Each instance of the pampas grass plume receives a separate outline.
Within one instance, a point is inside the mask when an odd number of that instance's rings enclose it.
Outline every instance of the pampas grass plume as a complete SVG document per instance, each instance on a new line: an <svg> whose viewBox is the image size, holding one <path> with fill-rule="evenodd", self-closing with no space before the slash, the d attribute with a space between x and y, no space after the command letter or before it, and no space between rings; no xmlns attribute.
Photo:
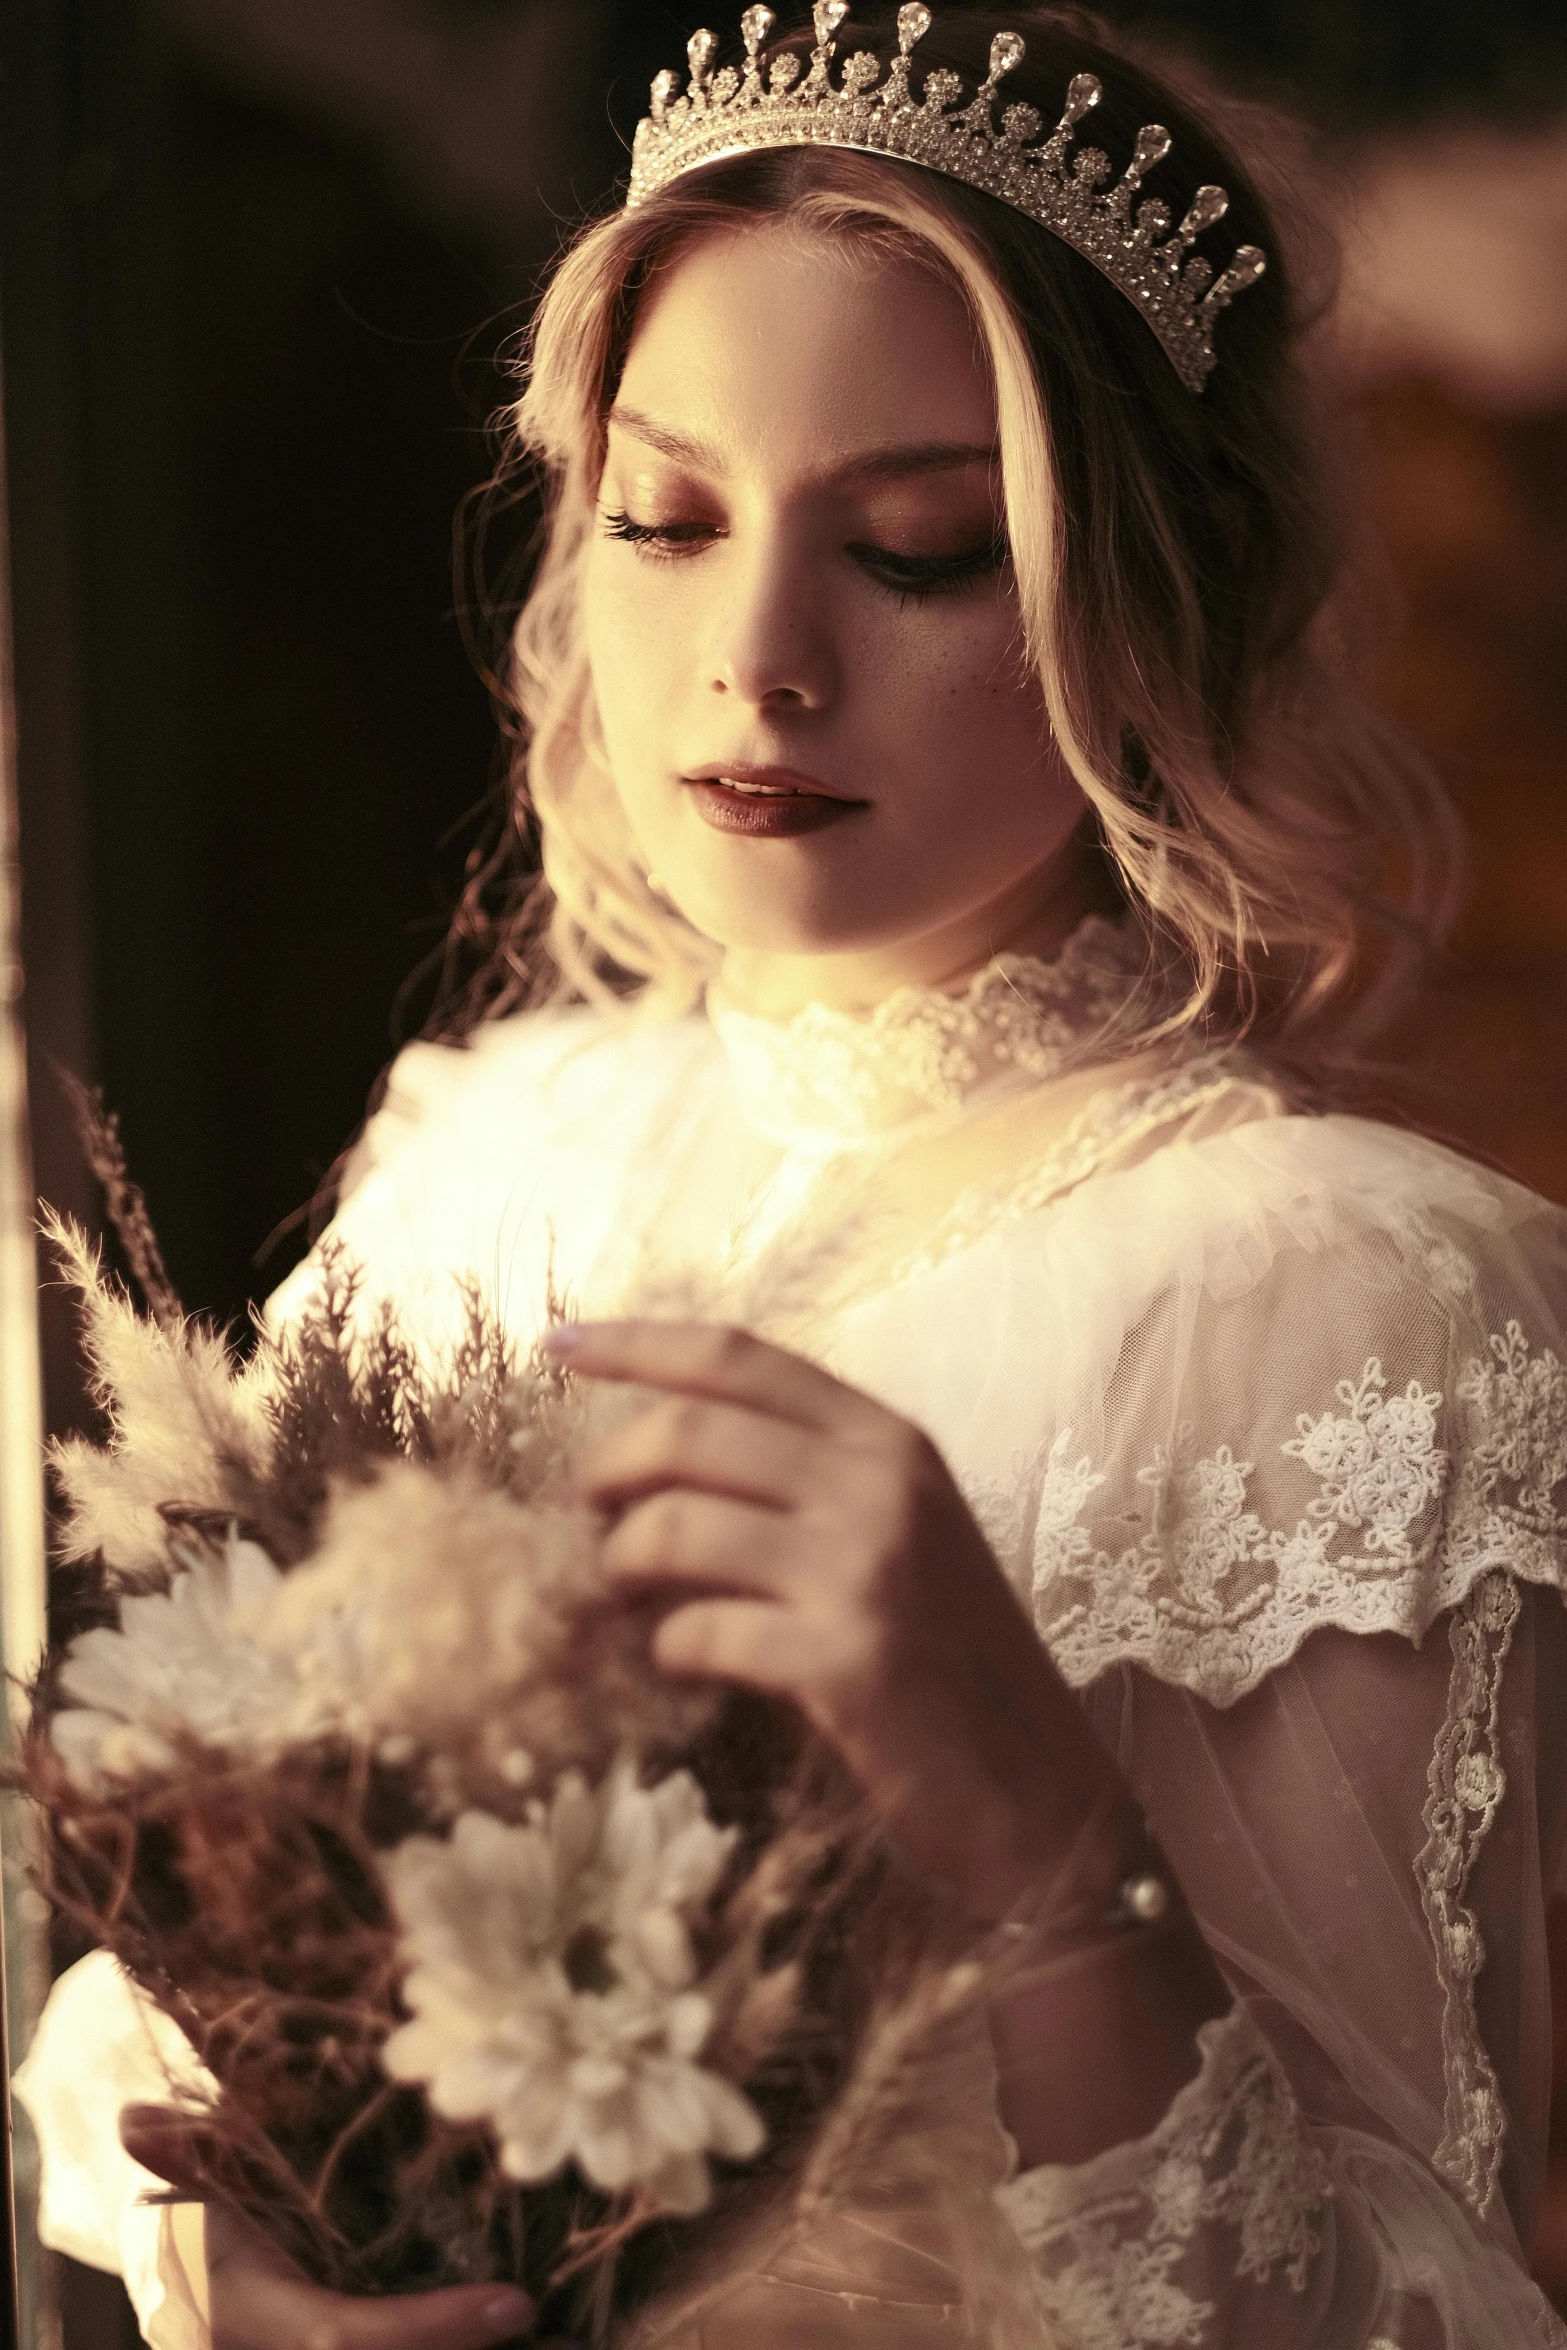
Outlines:
<svg viewBox="0 0 1567 2350"><path fill-rule="evenodd" d="M166 1582L168 1555L167 1505L220 1510L228 1507L229 1479L235 1463L257 1478L264 1474L269 1435L258 1382L239 1373L222 1336L194 1319L165 1327L144 1318L105 1271L99 1251L75 1223L49 1212L43 1226L65 1281L79 1301L92 1394L110 1421L110 1444L104 1449L78 1436L51 1445L50 1464L66 1503L56 1555L70 1563L101 1556L113 1576L132 1586Z"/></svg>

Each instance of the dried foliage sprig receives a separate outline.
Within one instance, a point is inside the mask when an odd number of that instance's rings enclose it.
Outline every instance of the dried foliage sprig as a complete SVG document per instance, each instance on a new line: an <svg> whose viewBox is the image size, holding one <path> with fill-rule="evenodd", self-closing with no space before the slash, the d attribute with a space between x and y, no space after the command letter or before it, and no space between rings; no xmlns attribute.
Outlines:
<svg viewBox="0 0 1567 2350"><path fill-rule="evenodd" d="M184 1321L184 1308L169 1275L143 1192L128 1173L117 1116L106 1107L101 1089L89 1086L68 1069L56 1070L67 1096L86 1161L103 1188L106 1211L155 1322L166 1331L173 1331Z"/></svg>

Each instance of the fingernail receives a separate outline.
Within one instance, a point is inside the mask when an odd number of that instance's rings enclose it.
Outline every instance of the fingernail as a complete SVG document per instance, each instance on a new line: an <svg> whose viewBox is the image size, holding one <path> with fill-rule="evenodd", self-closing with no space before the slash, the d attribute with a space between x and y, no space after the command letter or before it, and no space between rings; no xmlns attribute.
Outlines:
<svg viewBox="0 0 1567 2350"><path fill-rule="evenodd" d="M582 1326L577 1324L556 1324L545 1332L542 1342L545 1351L554 1354L568 1353L580 1344L583 1333Z"/></svg>
<svg viewBox="0 0 1567 2350"><path fill-rule="evenodd" d="M493 2329L496 2340L501 2341L525 2331L531 2324L534 2316L534 2306L528 2295L515 2288L508 2288L495 2295L484 2304L480 2314L486 2326Z"/></svg>

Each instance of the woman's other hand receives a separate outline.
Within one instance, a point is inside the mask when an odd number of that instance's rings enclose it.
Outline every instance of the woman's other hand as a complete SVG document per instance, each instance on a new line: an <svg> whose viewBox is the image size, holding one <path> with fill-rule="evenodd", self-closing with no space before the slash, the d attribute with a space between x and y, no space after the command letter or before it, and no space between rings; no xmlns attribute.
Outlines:
<svg viewBox="0 0 1567 2350"><path fill-rule="evenodd" d="M526 2294L501 2284L475 2285L395 2298L355 2298L324 2290L303 2277L264 2237L229 2215L209 2206L205 2213L206 2283L213 2350L492 2350L502 2344L528 2344L528 2350L567 2350L567 2345L543 2345L532 2335L533 2307ZM171 2137L170 2116L158 2107L132 2106L122 2115L121 2136L130 2154L160 2177L178 2171L177 2135Z"/></svg>
<svg viewBox="0 0 1567 2350"><path fill-rule="evenodd" d="M491 2346L525 2342L531 2334L533 2309L526 2296L509 2287L477 2285L385 2299L349 2297L324 2290L307 2281L258 2234L210 2207L206 2214L206 2256L213 2350L491 2350Z"/></svg>
<svg viewBox="0 0 1567 2350"><path fill-rule="evenodd" d="M661 1399L593 1446L575 1472L578 1492L612 1519L603 1554L611 1575L625 1587L674 1594L653 1638L655 1659L670 1672L721 1677L792 1698L839 1751L913 1859L954 1885L977 1920L999 1917L1070 1852L1086 1818L1117 1790L1119 1776L1042 1647L937 1450L915 1426L803 1359L737 1330L709 1325L628 1321L561 1326L547 1344L575 1373L660 1389Z"/></svg>

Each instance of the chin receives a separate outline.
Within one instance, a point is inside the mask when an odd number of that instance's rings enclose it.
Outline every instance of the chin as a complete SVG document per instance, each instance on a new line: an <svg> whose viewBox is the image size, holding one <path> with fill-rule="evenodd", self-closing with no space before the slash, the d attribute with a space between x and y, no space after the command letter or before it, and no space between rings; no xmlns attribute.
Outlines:
<svg viewBox="0 0 1567 2350"><path fill-rule="evenodd" d="M775 872L771 879L754 873L740 886L731 887L710 872L693 872L673 855L653 860L659 883L686 922L721 949L790 955L830 951L825 939L838 925L823 922L821 909L800 901L804 894L785 887L786 877Z"/></svg>
<svg viewBox="0 0 1567 2350"><path fill-rule="evenodd" d="M725 887L710 874L687 876L670 860L658 868L660 881L686 920L717 945L727 950L783 955L829 954L877 944L909 927L895 919L884 924L868 917L864 897L794 886L805 877L774 870L770 876L753 872L741 887Z"/></svg>

